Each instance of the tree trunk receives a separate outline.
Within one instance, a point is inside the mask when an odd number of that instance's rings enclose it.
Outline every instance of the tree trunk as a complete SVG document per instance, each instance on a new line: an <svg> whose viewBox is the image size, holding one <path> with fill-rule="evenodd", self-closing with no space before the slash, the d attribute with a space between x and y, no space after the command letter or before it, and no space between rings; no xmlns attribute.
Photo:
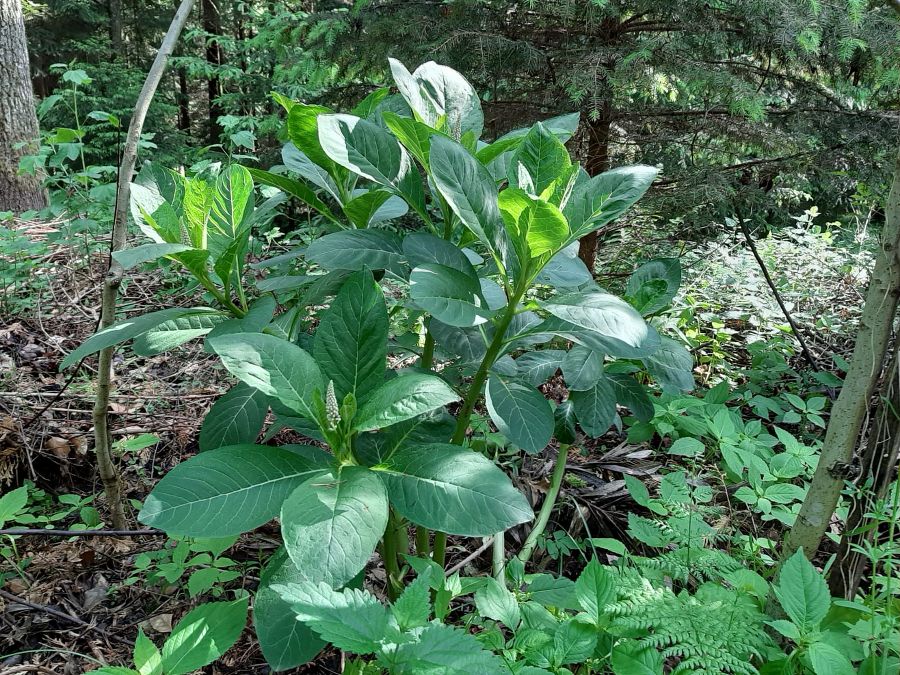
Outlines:
<svg viewBox="0 0 900 675"><path fill-rule="evenodd" d="M585 165L587 173L594 176L609 170L610 166L609 146L610 142L610 131L612 119L610 107L607 103L601 111L600 116L595 120L587 119L588 150ZM594 231L581 238L579 246L579 257L593 275L598 247L598 232Z"/></svg>
<svg viewBox="0 0 900 675"><path fill-rule="evenodd" d="M46 195L39 176L18 175L19 157L34 151L39 132L31 81L24 21L20 0L0 0L0 211L18 212L46 207L47 202Z"/></svg>
<svg viewBox="0 0 900 675"><path fill-rule="evenodd" d="M221 93L221 85L218 75L218 69L223 63L223 55L219 40L221 34L221 18L218 0L202 0L202 12L203 28L207 35L206 60L213 72L208 79L208 111L209 115L208 128L208 143L217 144L222 130L218 122L222 112L217 100Z"/></svg>
<svg viewBox="0 0 900 675"><path fill-rule="evenodd" d="M880 378L900 296L900 153L897 154L891 189L885 206L885 223L862 313L853 353L843 386L832 410L821 455L806 498L782 551L782 559L786 560L801 547L810 559L815 554L832 518L846 480L852 477L852 462L871 397Z"/></svg>
<svg viewBox="0 0 900 675"><path fill-rule="evenodd" d="M122 0L108 0L109 22L110 20L109 30L112 49L112 59L117 59L126 60L124 50Z"/></svg>
<svg viewBox="0 0 900 675"><path fill-rule="evenodd" d="M828 581L833 596L851 599L856 595L860 581L868 565L868 558L855 548L874 541L881 533L877 529L860 531L864 524L864 514L872 510L876 502L886 498L890 487L897 476L898 455L900 451L900 341L895 339L893 356L881 389L882 393L874 417L866 449L859 466L861 492L851 505L837 557Z"/></svg>

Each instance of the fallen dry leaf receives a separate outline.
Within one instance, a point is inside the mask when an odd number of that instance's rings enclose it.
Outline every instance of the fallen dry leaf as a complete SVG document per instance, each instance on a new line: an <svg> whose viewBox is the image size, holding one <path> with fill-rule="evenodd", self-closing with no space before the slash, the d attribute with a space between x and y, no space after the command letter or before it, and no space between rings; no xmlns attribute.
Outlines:
<svg viewBox="0 0 900 675"><path fill-rule="evenodd" d="M65 459L70 454L72 447L70 443L64 438L53 436L46 440L45 445L58 459Z"/></svg>
<svg viewBox="0 0 900 675"><path fill-rule="evenodd" d="M158 633L170 633L172 630L172 613L165 613L150 617L144 621L140 622L138 625L146 631L152 631Z"/></svg>

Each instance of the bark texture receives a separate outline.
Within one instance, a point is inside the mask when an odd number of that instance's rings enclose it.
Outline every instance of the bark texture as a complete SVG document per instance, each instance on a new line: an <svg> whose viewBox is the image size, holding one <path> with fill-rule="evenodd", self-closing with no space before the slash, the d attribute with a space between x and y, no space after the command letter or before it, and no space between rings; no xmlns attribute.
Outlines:
<svg viewBox="0 0 900 675"><path fill-rule="evenodd" d="M595 120L587 120L588 149L585 161L585 171L593 177L610 169L610 133L612 120L609 106L604 106L599 118ZM579 257L593 275L597 254L599 233L594 231L581 238L579 245Z"/></svg>
<svg viewBox="0 0 900 675"><path fill-rule="evenodd" d="M220 9L218 0L201 0L203 28L207 34L206 59L213 73L208 80L209 144L217 144L222 130L217 120L223 113L217 101L221 93L221 83L217 74L218 69L224 62L222 49L219 43L219 37L222 33Z"/></svg>
<svg viewBox="0 0 900 675"><path fill-rule="evenodd" d="M31 81L24 21L20 0L0 0L0 211L18 212L46 207L46 194L39 177L18 174L20 156L34 151L39 132ZM15 149L20 143L27 143L22 148Z"/></svg>
<svg viewBox="0 0 900 675"><path fill-rule="evenodd" d="M865 301L850 365L839 395L832 410L820 459L806 498L782 551L785 560L801 547L810 559L816 552L832 518L846 480L853 477L853 459L872 396L880 379L900 297L900 153L896 159L892 185L885 208L885 225Z"/></svg>

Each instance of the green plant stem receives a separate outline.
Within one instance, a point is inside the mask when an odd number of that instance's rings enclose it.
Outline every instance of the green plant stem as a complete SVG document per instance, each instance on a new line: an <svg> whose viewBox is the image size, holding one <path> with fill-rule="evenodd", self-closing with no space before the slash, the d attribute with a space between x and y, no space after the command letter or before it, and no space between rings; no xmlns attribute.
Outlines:
<svg viewBox="0 0 900 675"><path fill-rule="evenodd" d="M505 334L516 314L516 309L528 286L527 283L522 283L520 288L513 294L508 303L506 310L497 325L495 334L478 369L473 377L464 399L463 405L458 415L457 423L451 443L457 445L461 445L465 439L475 404L481 395L490 368L494 363L499 355L505 343ZM445 563L446 533L436 531L434 539L434 545L433 560L443 567Z"/></svg>
<svg viewBox="0 0 900 675"><path fill-rule="evenodd" d="M415 531L416 554L420 557L428 557L430 553L429 529L421 526L416 526Z"/></svg>
<svg viewBox="0 0 900 675"><path fill-rule="evenodd" d="M400 572L397 555L398 554L397 545L398 539L396 530L401 529L393 510L390 511L388 521L385 533L382 540L381 549L383 559L387 578L387 594L391 602L398 597L401 584L400 579Z"/></svg>
<svg viewBox="0 0 900 675"><path fill-rule="evenodd" d="M423 351L420 360L420 366L424 369L431 369L433 366L433 361L435 345L434 339L427 326L426 325L425 343L424 341Z"/></svg>
<svg viewBox="0 0 900 675"><path fill-rule="evenodd" d="M551 478L551 484L540 511L534 527L528 536L518 556L524 564L530 560L539 538L544 532L556 504L565 470L570 445L561 444Z"/></svg>
<svg viewBox="0 0 900 675"><path fill-rule="evenodd" d="M505 586L505 531L501 531L494 535L492 546L492 574L496 580Z"/></svg>

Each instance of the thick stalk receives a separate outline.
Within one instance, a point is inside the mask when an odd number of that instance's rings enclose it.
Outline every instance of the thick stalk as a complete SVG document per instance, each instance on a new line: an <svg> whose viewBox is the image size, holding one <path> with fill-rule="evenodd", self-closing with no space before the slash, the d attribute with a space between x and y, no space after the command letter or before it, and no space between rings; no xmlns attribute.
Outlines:
<svg viewBox="0 0 900 675"><path fill-rule="evenodd" d="M400 570L398 562L398 550L397 545L398 541L397 532L399 524L395 514L391 509L387 525L382 541L381 550L384 563L386 575L386 588L388 597L392 601L398 597L401 587L400 574Z"/></svg>
<svg viewBox="0 0 900 675"><path fill-rule="evenodd" d="M492 547L492 572L495 579L505 586L505 531L495 533L493 540Z"/></svg>
<svg viewBox="0 0 900 675"><path fill-rule="evenodd" d="M183 0L174 17L151 67L136 103L130 122L119 169L110 252L121 250L125 245L127 233L127 216L130 197L130 185L136 161L138 144L144 121L151 102L162 76L167 61L189 16L195 0ZM93 413L96 453L99 472L110 511L114 529L127 529L121 495L121 487L117 470L112 456L107 414L112 375L111 366L114 347L100 351L95 403ZM124 269L110 256L102 293L100 329L106 328L114 322L118 290L122 282Z"/></svg>
<svg viewBox="0 0 900 675"><path fill-rule="evenodd" d="M545 530L557 501L565 471L569 445L561 444L558 453L551 478L551 483L534 527L528 536L518 556L523 563L529 562L538 540Z"/></svg>
<svg viewBox="0 0 900 675"><path fill-rule="evenodd" d="M420 557L428 557L430 554L430 532L428 528L421 526L416 526L415 532L416 555Z"/></svg>
<svg viewBox="0 0 900 675"><path fill-rule="evenodd" d="M516 309L519 302L524 295L527 285L523 283L521 288L510 299L505 312L496 326L496 332L471 382L464 399L463 405L457 417L457 423L451 443L457 445L463 444L475 405L481 394L490 368L494 363L502 350L505 340L505 334L516 313ZM446 533L435 532L434 543L433 560L443 567L445 562Z"/></svg>
<svg viewBox="0 0 900 675"><path fill-rule="evenodd" d="M880 376L900 297L900 153L896 160L892 185L885 208L885 225L865 301L852 357L842 388L832 410L821 455L806 498L782 551L783 561L802 547L809 558L815 554L833 515L846 480L851 477L849 470L872 395Z"/></svg>

